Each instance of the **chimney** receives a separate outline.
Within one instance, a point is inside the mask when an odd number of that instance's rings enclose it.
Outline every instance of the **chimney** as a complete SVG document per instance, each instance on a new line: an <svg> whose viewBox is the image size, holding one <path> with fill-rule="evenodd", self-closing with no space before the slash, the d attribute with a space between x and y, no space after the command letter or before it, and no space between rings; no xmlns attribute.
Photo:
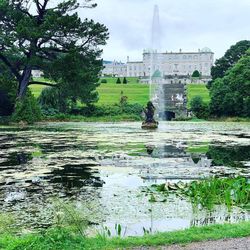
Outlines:
<svg viewBox="0 0 250 250"><path fill-rule="evenodd" d="M129 56L127 56L127 62L129 62Z"/></svg>

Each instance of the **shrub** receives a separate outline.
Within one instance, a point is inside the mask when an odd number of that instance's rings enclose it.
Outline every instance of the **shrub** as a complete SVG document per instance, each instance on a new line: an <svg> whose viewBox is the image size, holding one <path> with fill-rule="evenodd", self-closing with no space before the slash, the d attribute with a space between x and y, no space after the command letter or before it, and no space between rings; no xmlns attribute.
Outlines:
<svg viewBox="0 0 250 250"><path fill-rule="evenodd" d="M190 104L192 112L194 113L197 118L207 118L209 114L209 110L208 107L203 101L201 96L196 96L191 100Z"/></svg>
<svg viewBox="0 0 250 250"><path fill-rule="evenodd" d="M135 103L137 104L128 104L122 105L122 106L117 104L115 105L106 105L98 106L90 105L82 108L81 113L81 115L89 117L96 116L96 117L105 116L113 116L125 114L140 116L143 110L143 106L139 104Z"/></svg>
<svg viewBox="0 0 250 250"><path fill-rule="evenodd" d="M192 73L192 77L198 78L199 76L200 78L200 72L197 70L196 70Z"/></svg>
<svg viewBox="0 0 250 250"><path fill-rule="evenodd" d="M48 108L58 109L59 107L59 96L58 89L51 87L47 87L43 89L39 97L38 98L38 103L41 105L42 109L50 109Z"/></svg>
<svg viewBox="0 0 250 250"><path fill-rule="evenodd" d="M59 110L57 109L52 108L48 108L46 109L41 109L42 115L45 116L53 116L59 114Z"/></svg>
<svg viewBox="0 0 250 250"><path fill-rule="evenodd" d="M118 76L116 83L117 84L121 84L121 81L119 77Z"/></svg>
<svg viewBox="0 0 250 250"><path fill-rule="evenodd" d="M9 75L4 72L1 71L0 78L0 115L7 116L11 115L13 112L16 99L17 82L10 77Z"/></svg>
<svg viewBox="0 0 250 250"><path fill-rule="evenodd" d="M17 101L15 108L15 110L12 116L12 121L17 122L22 122L20 121L27 122L28 124L32 124L35 122L40 120L41 118L41 111L39 106L35 98L31 93L30 91L27 91L26 96L21 100Z"/></svg>
<svg viewBox="0 0 250 250"><path fill-rule="evenodd" d="M105 79L101 79L101 83L107 83L107 80Z"/></svg>
<svg viewBox="0 0 250 250"><path fill-rule="evenodd" d="M133 104L126 104L123 108L123 112L127 114L130 114L141 115L141 114L143 111L144 107L141 105L137 103Z"/></svg>
<svg viewBox="0 0 250 250"><path fill-rule="evenodd" d="M123 84L127 84L128 82L125 76L123 79Z"/></svg>
<svg viewBox="0 0 250 250"><path fill-rule="evenodd" d="M52 87L45 87L38 98L38 102L42 109L43 113L50 113L49 109L50 110L51 110L63 112L67 112L69 108L69 101L63 96L58 88Z"/></svg>
<svg viewBox="0 0 250 250"><path fill-rule="evenodd" d="M10 99L5 91L0 90L0 116L8 116L12 114L13 110L13 104L12 104Z"/></svg>

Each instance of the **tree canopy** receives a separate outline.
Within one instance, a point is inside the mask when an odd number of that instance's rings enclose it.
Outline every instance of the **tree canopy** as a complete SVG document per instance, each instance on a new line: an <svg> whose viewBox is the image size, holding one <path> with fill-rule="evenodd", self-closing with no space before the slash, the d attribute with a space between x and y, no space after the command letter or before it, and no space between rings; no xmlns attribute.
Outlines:
<svg viewBox="0 0 250 250"><path fill-rule="evenodd" d="M98 74L102 67L102 62L100 56L102 51L99 46L105 45L108 38L108 33L107 28L103 25L87 19L81 20L76 11L80 8L91 8L97 6L90 0L83 0L81 5L75 0L56 1L48 0L0 0L0 60L5 65L8 72L15 78L18 83L17 96L22 99L28 87L32 83L47 85L58 86L61 88L67 88L68 97L78 97L82 100L87 102L96 98L97 94L94 92L96 85ZM45 76L57 83L57 84L34 82L31 75L33 69L38 69L44 72Z"/></svg>
<svg viewBox="0 0 250 250"><path fill-rule="evenodd" d="M219 59L218 58L215 62L215 64L211 69L212 80L216 80L215 79L224 77L225 74L227 70L231 68L236 63L237 63L242 56L245 55L246 51L250 48L250 41L248 40L243 40L236 43L236 44L231 46L226 52L224 56Z"/></svg>
<svg viewBox="0 0 250 250"><path fill-rule="evenodd" d="M210 110L212 114L219 116L250 116L250 50L248 50L244 56L230 69L226 73L224 77L216 79L212 86L210 90L211 101L210 104Z"/></svg>
<svg viewBox="0 0 250 250"><path fill-rule="evenodd" d="M197 70L196 70L192 73L192 77L196 78L200 77L200 72Z"/></svg>

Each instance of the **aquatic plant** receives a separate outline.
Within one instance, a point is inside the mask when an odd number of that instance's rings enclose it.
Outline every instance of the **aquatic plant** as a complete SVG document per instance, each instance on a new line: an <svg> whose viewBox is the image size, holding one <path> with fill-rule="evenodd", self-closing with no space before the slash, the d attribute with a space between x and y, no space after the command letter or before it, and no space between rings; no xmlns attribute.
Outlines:
<svg viewBox="0 0 250 250"><path fill-rule="evenodd" d="M5 233L12 234L10 233L15 233L22 228L18 227L15 224L15 218L9 213L1 213L0 216L0 235Z"/></svg>
<svg viewBox="0 0 250 250"><path fill-rule="evenodd" d="M116 223L114 227L114 235L112 235L111 230L109 227L105 226L104 226L100 232L99 230L97 234L100 238L104 239L104 240L113 236L117 237L121 237L126 235L127 227L123 228L121 224L117 223ZM123 236L122 234L123 231Z"/></svg>
<svg viewBox="0 0 250 250"><path fill-rule="evenodd" d="M120 224L115 224L115 228L117 236L120 237L121 235L122 228Z"/></svg>
<svg viewBox="0 0 250 250"><path fill-rule="evenodd" d="M78 210L71 205L67 203L63 203L59 200L56 200L55 205L55 216L54 218L55 222L55 226L59 228L66 228L64 227L70 228L71 231L79 233L79 234L85 238L86 234L85 232L89 223L84 214L83 214Z"/></svg>
<svg viewBox="0 0 250 250"><path fill-rule="evenodd" d="M191 182L187 189L182 192L189 197L192 204L196 205L200 205L210 210L216 205L225 204L230 211L233 205L242 206L246 205L250 203L250 184L247 179L242 177L236 178L214 178L206 180L199 181L195 181Z"/></svg>
<svg viewBox="0 0 250 250"><path fill-rule="evenodd" d="M250 206L250 183L248 179L244 177L239 177L235 178L214 178L203 180L197 181L193 181L187 184L182 182L174 183L169 183L157 185L153 185L146 190L151 194L149 201L152 202L163 201L159 199L151 199L154 197L154 193L160 192L160 193L165 195L165 197L170 193L174 193L179 196L188 198L191 202L195 208L201 207L210 210L216 205L220 205L225 204L230 211L233 205L243 207L247 210ZM166 199L163 200L166 201Z"/></svg>

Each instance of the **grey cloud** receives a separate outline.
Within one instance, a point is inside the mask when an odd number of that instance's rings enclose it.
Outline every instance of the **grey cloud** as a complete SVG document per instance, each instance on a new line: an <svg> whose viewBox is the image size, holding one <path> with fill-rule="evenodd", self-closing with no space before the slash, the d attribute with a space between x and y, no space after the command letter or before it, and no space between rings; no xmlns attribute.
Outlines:
<svg viewBox="0 0 250 250"><path fill-rule="evenodd" d="M150 35L154 4L158 4L160 11L160 18L162 34L162 50L177 50L182 47L185 50L196 50L203 47L208 46L214 51L217 58L223 55L230 45L242 39L250 39L250 32L249 28L250 18L250 0L202 0L194 0L190 1L186 0L178 0L174 1L160 0L97 0L98 6L96 9L84 10L80 10L81 17L89 17L106 25L110 31L110 40L104 50L103 58L108 59L115 59L124 61L129 54L132 60L137 60L141 59L142 50L150 46Z"/></svg>

